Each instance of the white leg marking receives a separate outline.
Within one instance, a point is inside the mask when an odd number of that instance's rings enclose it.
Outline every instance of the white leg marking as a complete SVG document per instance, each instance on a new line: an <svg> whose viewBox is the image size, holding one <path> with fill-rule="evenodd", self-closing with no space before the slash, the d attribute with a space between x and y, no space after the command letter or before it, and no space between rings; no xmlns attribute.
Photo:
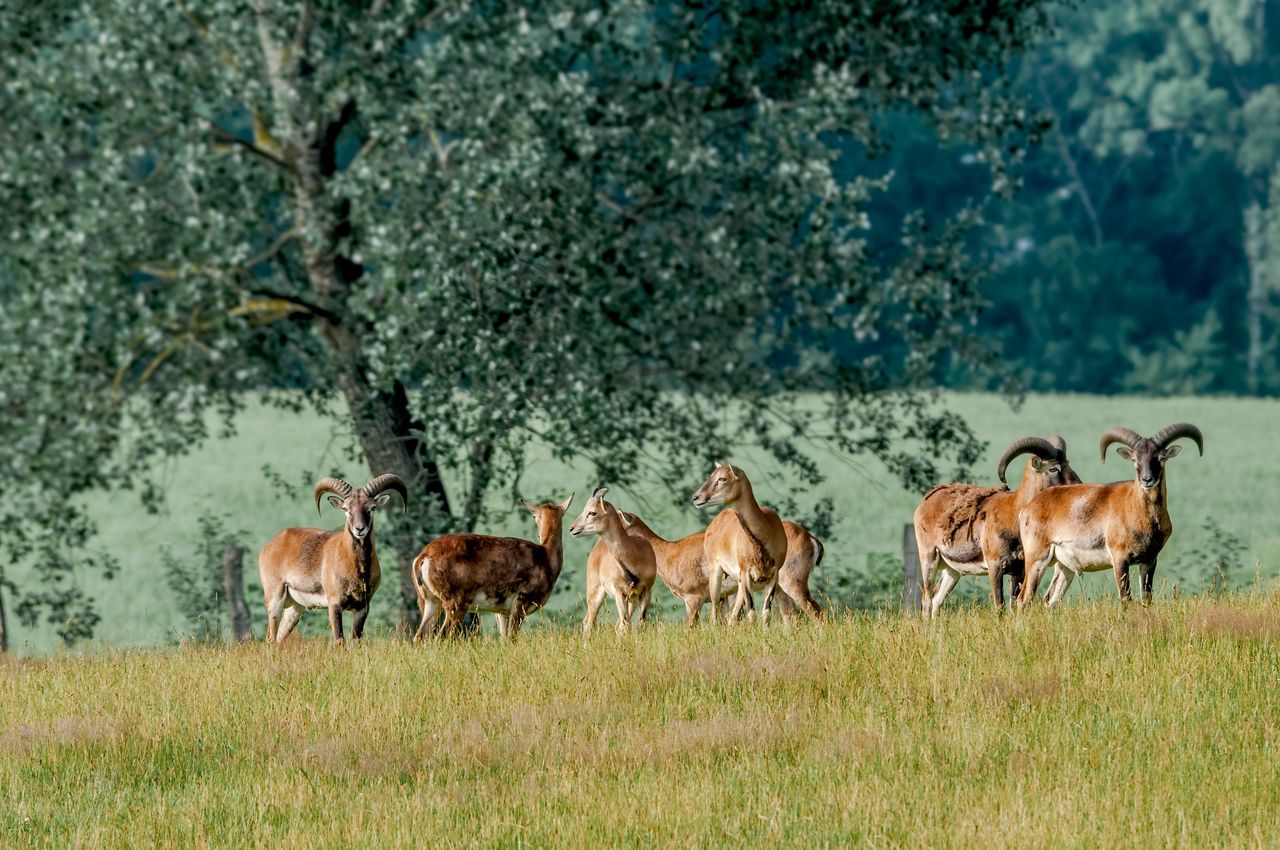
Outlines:
<svg viewBox="0 0 1280 850"><path fill-rule="evenodd" d="M1059 604L1065 595L1075 576L1074 572L1064 569L1061 565L1057 565L1055 575L1048 592L1047 603L1050 608Z"/></svg>
<svg viewBox="0 0 1280 850"><path fill-rule="evenodd" d="M942 575L937 588L930 602L932 618L937 618L940 609L946 598L954 588L960 577L960 573L948 566L941 571Z"/></svg>

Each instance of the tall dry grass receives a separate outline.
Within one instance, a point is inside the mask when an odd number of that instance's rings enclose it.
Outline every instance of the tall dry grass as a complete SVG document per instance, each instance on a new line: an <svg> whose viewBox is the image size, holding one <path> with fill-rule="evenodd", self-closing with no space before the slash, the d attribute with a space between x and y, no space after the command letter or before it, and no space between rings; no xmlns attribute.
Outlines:
<svg viewBox="0 0 1280 850"><path fill-rule="evenodd" d="M321 642L298 642L273 652L259 645L11 661L0 668L0 847L351 847L894 846L1264 846L1277 842L1280 739L1280 608L1272 597L1256 595L1163 601L1151 610L1103 602L1001 618L982 610L955 611L933 627L894 615L840 617L828 623L692 631L661 625L624 640L604 632L585 644L576 634L550 628L528 633L512 647L488 639L415 647L389 638L334 652Z"/></svg>

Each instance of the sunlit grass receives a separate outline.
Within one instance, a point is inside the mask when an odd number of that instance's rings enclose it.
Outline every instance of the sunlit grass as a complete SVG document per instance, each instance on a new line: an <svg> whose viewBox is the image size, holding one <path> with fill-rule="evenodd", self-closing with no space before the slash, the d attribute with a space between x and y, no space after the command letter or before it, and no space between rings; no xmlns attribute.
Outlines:
<svg viewBox="0 0 1280 850"><path fill-rule="evenodd" d="M982 610L957 611L931 626L893 614L841 616L828 623L689 631L665 625L622 640L605 629L588 643L564 629L530 630L512 647L488 639L416 647L385 636L338 652L315 640L271 650L259 645L13 661L0 668L0 847L66 847L745 846L1219 846L1272 844L1280 796L1279 609L1275 597L1255 595L1165 599L1149 610L1108 600L1002 618Z"/></svg>

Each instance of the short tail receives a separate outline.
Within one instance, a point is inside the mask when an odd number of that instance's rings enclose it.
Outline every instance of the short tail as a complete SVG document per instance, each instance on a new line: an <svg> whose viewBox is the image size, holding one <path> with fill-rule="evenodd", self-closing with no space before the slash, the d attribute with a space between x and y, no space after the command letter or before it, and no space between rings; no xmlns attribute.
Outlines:
<svg viewBox="0 0 1280 850"><path fill-rule="evenodd" d="M412 566L413 581L420 594L429 590L424 573L424 567L429 566L429 560L424 552L414 559Z"/></svg>
<svg viewBox="0 0 1280 850"><path fill-rule="evenodd" d="M816 550L816 555L814 561L814 567L821 565L825 554L825 549L823 544L817 537L810 533L809 537L813 544Z"/></svg>

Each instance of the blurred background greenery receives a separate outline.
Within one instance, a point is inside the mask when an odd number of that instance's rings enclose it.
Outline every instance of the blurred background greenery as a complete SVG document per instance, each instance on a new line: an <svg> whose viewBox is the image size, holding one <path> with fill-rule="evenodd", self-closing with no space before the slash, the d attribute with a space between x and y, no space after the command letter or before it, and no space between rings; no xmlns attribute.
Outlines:
<svg viewBox="0 0 1280 850"><path fill-rule="evenodd" d="M767 499L829 541L818 584L838 604L879 604L897 592L901 527L929 483L962 475L986 483L1002 446L1025 434L1063 433L1086 481L1125 473L1097 466L1092 441L1112 424L1148 430L1186 419L1206 430L1206 460L1188 457L1171 472L1175 535L1158 576L1193 591L1219 580L1224 552L1233 583L1274 574L1264 439L1280 385L1275 348L1280 255L1280 3L1255 0L900 2L513 3L322 0L67 3L18 0L0 18L0 439L11 486L0 506L0 641L27 652L90 639L153 644L203 632L193 580L227 540L255 550L278 527L313 523L308 488L318 475L398 471L414 489L408 516L379 518L387 570L378 621L388 629L405 603L404 559L433 534L468 528L526 534L515 495L560 496L602 484L674 537L707 520L683 506L713 457L727 455L760 471ZM571 611L581 590L582 546L571 541L556 610ZM1076 593L1109 592L1099 579Z"/></svg>

